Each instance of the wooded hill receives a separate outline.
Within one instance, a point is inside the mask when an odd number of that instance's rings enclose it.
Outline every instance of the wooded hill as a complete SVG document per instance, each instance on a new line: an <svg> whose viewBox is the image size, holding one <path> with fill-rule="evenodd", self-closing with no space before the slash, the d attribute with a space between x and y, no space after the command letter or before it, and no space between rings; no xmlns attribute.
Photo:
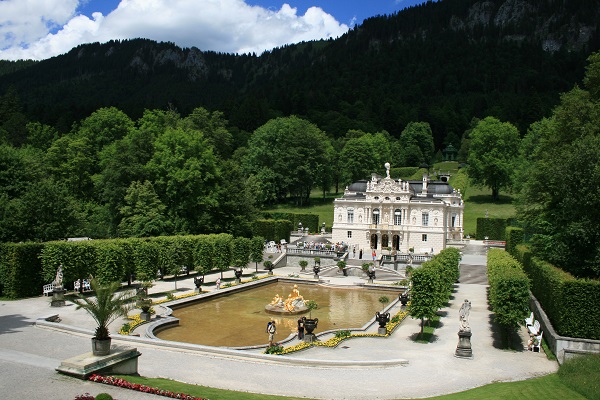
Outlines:
<svg viewBox="0 0 600 400"><path fill-rule="evenodd" d="M360 129L366 132L386 130L396 138L410 121L430 122L438 149L450 131L459 136L467 129L472 118L491 116L513 123L523 132L529 124L547 115L558 102L560 93L568 90L583 78L585 61L591 52L600 49L600 3L596 0L441 0L410 8L392 15L372 17L336 40L310 42L278 48L260 55L235 55L180 48L173 44L140 39L81 45L66 54L39 62L0 62L0 95L11 93L17 96L27 119L53 125L63 132L101 107L114 106L139 119L144 109L165 109L172 106L185 115L196 107L223 111L231 126L250 132L273 117L294 114L307 118L333 137L344 136L349 129ZM0 111L0 125L5 114Z"/></svg>

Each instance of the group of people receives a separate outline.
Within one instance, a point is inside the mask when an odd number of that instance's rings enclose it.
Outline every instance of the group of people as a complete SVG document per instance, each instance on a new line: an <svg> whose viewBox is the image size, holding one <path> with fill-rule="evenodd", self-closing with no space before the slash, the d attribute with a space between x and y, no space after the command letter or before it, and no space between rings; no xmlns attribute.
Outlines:
<svg viewBox="0 0 600 400"><path fill-rule="evenodd" d="M267 325L266 331L268 335L269 341L269 346L273 346L275 345L274 341L274 337L277 332L276 322L274 320L270 320ZM302 316L304 317L299 318L297 322L298 334L298 339L300 340L304 339L305 325L306 317Z"/></svg>
<svg viewBox="0 0 600 400"><path fill-rule="evenodd" d="M322 250L320 251L329 250L333 250L337 252L345 252L348 246L343 242L338 242L332 245L333 244L322 242L310 242L306 241L302 243L302 248L306 250Z"/></svg>

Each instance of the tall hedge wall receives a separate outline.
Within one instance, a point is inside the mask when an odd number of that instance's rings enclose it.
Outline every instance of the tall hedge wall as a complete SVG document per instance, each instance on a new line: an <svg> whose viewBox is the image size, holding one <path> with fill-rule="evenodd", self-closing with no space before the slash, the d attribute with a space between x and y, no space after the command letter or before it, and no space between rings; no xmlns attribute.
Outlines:
<svg viewBox="0 0 600 400"><path fill-rule="evenodd" d="M291 222L292 230L297 230L298 226L298 223L302 223L303 228L309 228L310 232L314 233L316 232L320 232L319 221L319 216L316 214L308 213L304 214L298 213L270 212L268 213L264 213L266 219L283 220L287 220Z"/></svg>
<svg viewBox="0 0 600 400"><path fill-rule="evenodd" d="M533 294L540 303L556 331L561 335L569 337L576 337L600 340L600 295L600 280L577 279L568 273L538 258L533 257L529 247L523 244L514 246L513 255L523 266L532 283L531 290Z"/></svg>
<svg viewBox="0 0 600 400"><path fill-rule="evenodd" d="M487 235L489 240L498 240L502 241L505 240L505 233L507 225L507 220L499 218L477 218L477 225L476 240L484 240Z"/></svg>
<svg viewBox="0 0 600 400"><path fill-rule="evenodd" d="M41 294L44 281L42 274L41 262L39 257L44 244L38 243L21 243L17 244L2 244L0 247L0 294L9 298L20 298L33 296Z"/></svg>
<svg viewBox="0 0 600 400"><path fill-rule="evenodd" d="M63 283L66 288L71 289L75 280L92 276L103 282L128 281L133 273L140 280L155 280L159 267L164 275L177 274L182 266L205 273L216 268L226 269L233 265L232 253L247 262L250 238L234 238L229 235L219 235L196 235L146 238L112 239L75 242L58 241L44 243L0 244L0 294L12 298L18 298L42 294L42 285L53 282L59 265L63 265ZM289 220L276 224L282 232L285 228L289 237ZM253 239L262 250L263 238Z"/></svg>
<svg viewBox="0 0 600 400"><path fill-rule="evenodd" d="M497 249L490 249L488 252L487 263L487 271L489 283L489 303L495 315L495 321L504 327L507 334L507 338L510 338L510 332L514 331L524 320L529 313L529 281L520 263L508 253L503 250Z"/></svg>
<svg viewBox="0 0 600 400"><path fill-rule="evenodd" d="M505 235L506 239L506 244L505 248L508 253L514 256L516 250L516 246L523 243L524 235L524 230L521 228L508 226L506 229Z"/></svg>
<svg viewBox="0 0 600 400"><path fill-rule="evenodd" d="M279 242L282 238L289 242L290 238L290 233L294 224L289 220L258 219L254 222L253 233L254 236L260 236L265 238L266 240Z"/></svg>

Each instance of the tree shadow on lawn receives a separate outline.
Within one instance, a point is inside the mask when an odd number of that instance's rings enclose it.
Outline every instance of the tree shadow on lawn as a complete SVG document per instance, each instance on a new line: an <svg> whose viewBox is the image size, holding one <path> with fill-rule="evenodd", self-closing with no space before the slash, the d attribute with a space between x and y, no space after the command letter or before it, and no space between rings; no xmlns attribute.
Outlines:
<svg viewBox="0 0 600 400"><path fill-rule="evenodd" d="M469 196L468 201L472 203L479 204L491 204L489 203L496 204L512 204L513 200L511 196L504 195L500 195L498 200L493 200L490 190L490 195L481 195Z"/></svg>

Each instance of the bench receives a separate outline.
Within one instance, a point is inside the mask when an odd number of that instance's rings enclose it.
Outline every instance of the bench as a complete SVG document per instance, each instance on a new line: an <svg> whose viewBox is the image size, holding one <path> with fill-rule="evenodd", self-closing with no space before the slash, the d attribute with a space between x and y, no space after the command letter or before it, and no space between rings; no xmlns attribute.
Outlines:
<svg viewBox="0 0 600 400"><path fill-rule="evenodd" d="M533 325L534 321L534 314L535 313L531 312L530 316L524 320L527 327Z"/></svg>
<svg viewBox="0 0 600 400"><path fill-rule="evenodd" d="M50 283L52 284L47 284L43 286L43 295L46 296L47 296L53 293L54 289L54 283Z"/></svg>
<svg viewBox="0 0 600 400"><path fill-rule="evenodd" d="M538 336L540 333L541 328L538 320L537 320L532 324L534 325L528 326L529 333L535 336Z"/></svg>

